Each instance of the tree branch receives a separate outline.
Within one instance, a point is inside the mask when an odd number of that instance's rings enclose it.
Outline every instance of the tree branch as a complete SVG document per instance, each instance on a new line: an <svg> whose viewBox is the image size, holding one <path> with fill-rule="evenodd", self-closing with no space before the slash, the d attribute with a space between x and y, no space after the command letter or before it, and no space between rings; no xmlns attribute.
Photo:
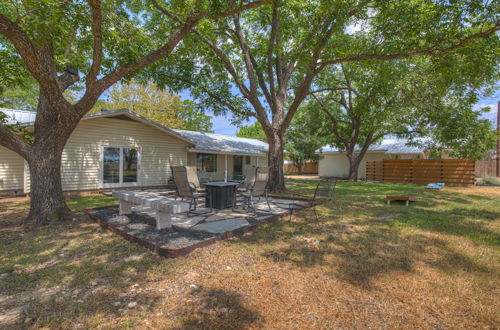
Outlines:
<svg viewBox="0 0 500 330"><path fill-rule="evenodd" d="M26 160L31 152L31 146L25 141L17 134L13 131L3 124L0 124L0 145L1 145L15 152L21 156Z"/></svg>
<svg viewBox="0 0 500 330"><path fill-rule="evenodd" d="M100 5L100 0L90 0L89 3L91 7L92 15L92 21L93 47L93 53L92 64L86 79L86 83L87 89L91 83L95 81L97 77L100 70L100 66L103 54L103 47L102 30L101 32L102 24L102 13Z"/></svg>
<svg viewBox="0 0 500 330"><path fill-rule="evenodd" d="M444 48L436 49L434 45L430 48L408 51L403 53L391 54L359 54L354 56L329 60L319 63L319 71L320 71L327 66L343 63L352 62L357 62L372 59L382 60L386 61L389 60L405 58L422 55L433 56L439 56L451 52L464 46L471 41L477 39L490 37L500 30L500 24L496 24L495 26L485 31L476 33L468 36L459 41L455 44ZM446 41L444 39L440 42Z"/></svg>

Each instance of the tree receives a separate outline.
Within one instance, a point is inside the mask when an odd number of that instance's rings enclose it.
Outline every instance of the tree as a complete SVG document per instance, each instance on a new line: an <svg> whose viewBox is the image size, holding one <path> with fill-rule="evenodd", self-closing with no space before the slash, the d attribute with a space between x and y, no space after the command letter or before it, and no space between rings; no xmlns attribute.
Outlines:
<svg viewBox="0 0 500 330"><path fill-rule="evenodd" d="M255 121L252 125L244 126L240 127L235 136L249 138L260 140L264 142L267 142L266 136L262 128L261 124L257 121Z"/></svg>
<svg viewBox="0 0 500 330"><path fill-rule="evenodd" d="M297 169L299 175L302 174L302 169L307 160L316 161L319 159L319 155L316 154L316 150L322 146L325 140L323 136L318 136L318 131L314 128L319 124L314 121L319 117L311 118L305 108L301 108L296 115L285 134L285 147L286 155L293 163Z"/></svg>
<svg viewBox="0 0 500 330"><path fill-rule="evenodd" d="M26 2L4 1L0 3L0 49L2 53L0 72L1 81L13 85L19 84L26 77L33 77L40 87L33 141L29 142L4 125L0 125L0 144L21 155L29 164L31 185L31 205L28 219L40 224L63 218L69 210L63 200L61 180L61 158L64 145L80 120L94 105L105 90L122 79L129 79L147 66L173 54L179 44L197 24L223 18L262 5L261 1L236 3L232 1L184 1L176 0L160 3L155 0L147 1L107 1L91 0L87 2L47 0ZM76 103L70 103L64 96L64 90L80 83L84 90ZM86 77L81 80L79 71L75 67Z"/></svg>
<svg viewBox="0 0 500 330"><path fill-rule="evenodd" d="M92 111L99 111L103 108L107 108L113 110L127 108L145 117L161 124L167 127L178 129L186 129L207 132L211 131L212 126L211 117L199 109L193 102L188 100L182 101L179 96L175 95L164 89L159 89L155 84L150 82L143 84L133 79L130 83L117 85L108 92L105 101L99 102Z"/></svg>
<svg viewBox="0 0 500 330"><path fill-rule="evenodd" d="M35 79L27 79L19 83L21 84L17 86L4 86L0 91L0 107L6 108L27 110L31 111L35 111L37 106L39 93L38 86Z"/></svg>
<svg viewBox="0 0 500 330"><path fill-rule="evenodd" d="M284 190L283 159L284 135L298 108L306 98L317 75L330 66L347 63L375 60L384 61L421 55L426 56L439 56L456 50L479 38L498 39L496 35L499 25L494 16L497 5L487 1L475 1L473 7L467 0L455 1L452 6L447 2L436 1L364 0L326 1L273 0L269 5L209 24L205 24L194 30L194 34L183 41L184 53L193 55L175 63L167 59L153 69L151 73L160 83L169 85L176 89L190 88L197 100L217 113L232 113L236 121L253 116L262 126L269 144L270 190L276 192Z"/></svg>
<svg viewBox="0 0 500 330"><path fill-rule="evenodd" d="M481 153L494 146L494 136L490 122L479 118L481 113L472 109L473 105L477 103L479 93L486 86L493 86L498 78L499 45L483 41L437 60L419 59L359 64L345 64L325 70L320 76L317 82L317 90L310 91L314 100L307 105L325 120L320 129L326 135L330 135L330 142L345 153L349 161L349 179L357 179L359 165L370 146L389 134L396 134L410 138L410 143L420 144L432 149L443 148L452 148L462 156L480 158ZM474 63L479 56L481 65ZM467 53L476 53L473 57Z"/></svg>

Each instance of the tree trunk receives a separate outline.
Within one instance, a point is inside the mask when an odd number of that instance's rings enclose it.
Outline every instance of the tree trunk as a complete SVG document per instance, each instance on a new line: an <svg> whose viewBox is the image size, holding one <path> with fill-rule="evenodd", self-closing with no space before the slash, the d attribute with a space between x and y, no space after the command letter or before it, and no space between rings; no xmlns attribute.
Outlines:
<svg viewBox="0 0 500 330"><path fill-rule="evenodd" d="M30 194L31 201L30 206L30 212L26 221L42 225L57 221L63 220L69 216L70 211L63 198L61 176L61 159L63 147L54 145L50 143L39 145L28 159L30 174L30 181L31 185Z"/></svg>
<svg viewBox="0 0 500 330"><path fill-rule="evenodd" d="M349 161L349 172L348 179L350 180L357 181L358 177L359 162L355 159L350 158ZM357 158L356 156L355 158Z"/></svg>
<svg viewBox="0 0 500 330"><path fill-rule="evenodd" d="M298 162L297 165L296 163L298 175L301 175L302 174L302 170L303 166L302 163Z"/></svg>
<svg viewBox="0 0 500 330"><path fill-rule="evenodd" d="M283 142L283 137L278 134L272 134L274 135L268 136L269 150L268 167L269 165L269 175L268 190L271 192L278 193L286 191L284 176L284 171L283 167L284 163Z"/></svg>

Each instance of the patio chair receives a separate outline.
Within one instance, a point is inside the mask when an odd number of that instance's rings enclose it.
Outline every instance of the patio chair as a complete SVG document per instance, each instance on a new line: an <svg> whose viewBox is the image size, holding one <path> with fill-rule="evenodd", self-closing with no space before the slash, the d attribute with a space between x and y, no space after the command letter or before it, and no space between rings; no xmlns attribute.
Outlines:
<svg viewBox="0 0 500 330"><path fill-rule="evenodd" d="M319 220L316 209L316 205L323 203L329 202L333 199L333 195L336 184L336 178L322 178L316 186L312 200L293 201L295 202L289 204L290 212L290 221L294 211L306 207L312 207L317 221ZM298 194L294 194L299 197L305 197L304 195Z"/></svg>
<svg viewBox="0 0 500 330"><path fill-rule="evenodd" d="M176 200L178 196L183 200L185 198L189 199L189 211L186 213L189 217L191 212L197 210L198 203L198 199L203 198L210 198L206 197L205 193L199 192L197 187L195 183L190 181L190 177L189 173L192 172L193 167L185 166L171 166L172 175L176 186ZM192 213L196 215L208 213L212 212L212 207L210 207L210 211L201 213ZM211 205L210 200L208 205ZM191 176L192 179L192 173Z"/></svg>
<svg viewBox="0 0 500 330"><path fill-rule="evenodd" d="M205 189L201 187L197 169L195 166L185 166L187 173L188 182L192 183L198 192L205 192Z"/></svg>
<svg viewBox="0 0 500 330"><path fill-rule="evenodd" d="M243 202L244 208L248 210L252 210L255 215L257 210L255 204L255 200L257 197L260 202L261 196L265 198L270 212L271 209L268 196L267 185L269 178L269 167L256 167L255 172L255 176L253 182L249 188L246 192L241 192L237 193L237 197L243 197ZM237 199L236 197L233 205L233 209L235 208Z"/></svg>
<svg viewBox="0 0 500 330"><path fill-rule="evenodd" d="M242 183L238 186L237 191L240 192L248 192L248 191L252 186L254 184L256 168L254 167L247 169L245 177Z"/></svg>

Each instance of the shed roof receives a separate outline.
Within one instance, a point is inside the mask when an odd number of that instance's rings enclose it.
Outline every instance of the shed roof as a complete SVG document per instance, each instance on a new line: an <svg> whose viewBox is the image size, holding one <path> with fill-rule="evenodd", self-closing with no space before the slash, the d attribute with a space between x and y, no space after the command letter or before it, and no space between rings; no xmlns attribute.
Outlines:
<svg viewBox="0 0 500 330"><path fill-rule="evenodd" d="M384 140L381 143L372 145L368 149L368 151L375 152L382 152L388 154L420 154L425 152L425 148L420 147L409 144L409 141L406 139L402 139L391 137L382 139ZM316 153L328 154L339 153L344 152L335 146L327 145L316 150ZM355 151L359 151L361 150L360 146L356 146Z"/></svg>

